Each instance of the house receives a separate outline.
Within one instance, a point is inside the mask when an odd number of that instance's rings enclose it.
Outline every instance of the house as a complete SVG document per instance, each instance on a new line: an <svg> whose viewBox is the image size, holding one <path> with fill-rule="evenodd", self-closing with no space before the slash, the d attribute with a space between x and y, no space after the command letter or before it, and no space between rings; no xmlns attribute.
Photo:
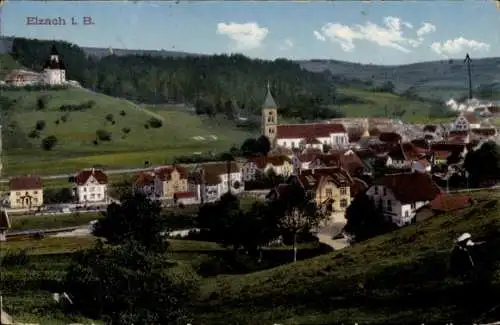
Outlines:
<svg viewBox="0 0 500 325"><path fill-rule="evenodd" d="M272 145L272 147L281 146L291 149L297 148L304 149L308 147L315 148L322 148L323 144L333 147L346 147L349 143L348 135L346 129L342 124L321 123L295 124L278 124L278 107L271 93L270 85L268 82L266 96L262 107L261 118L261 134L267 137Z"/></svg>
<svg viewBox="0 0 500 325"><path fill-rule="evenodd" d="M418 168L422 172L426 172L430 171L430 165L424 163L424 156L418 149L418 148L411 143L400 143L393 148L387 155L386 167L389 167L399 169L405 169L414 167Z"/></svg>
<svg viewBox="0 0 500 325"><path fill-rule="evenodd" d="M108 198L107 189L108 191L108 178L106 174L101 170L96 169L92 168L79 172L75 177L75 191L78 202L83 203L106 202Z"/></svg>
<svg viewBox="0 0 500 325"><path fill-rule="evenodd" d="M239 194L244 191L244 185L240 168L237 162L231 161L229 162L214 162L201 164L196 167L188 182L188 192L195 193L196 200L203 202L212 202L218 200L223 194L228 193L229 189L233 194Z"/></svg>
<svg viewBox="0 0 500 325"><path fill-rule="evenodd" d="M447 133L447 134L444 141L448 142L449 143L463 143L465 144L470 142L470 135L472 132L472 130L467 131L459 130L452 130Z"/></svg>
<svg viewBox="0 0 500 325"><path fill-rule="evenodd" d="M383 176L375 181L373 185L365 192L373 201L375 205L384 215L390 221L400 227L415 222L415 216L418 210L427 205L439 195L441 191L428 174L413 172L408 173L402 173Z"/></svg>
<svg viewBox="0 0 500 325"><path fill-rule="evenodd" d="M7 231L11 228L11 225L9 217L7 212L5 209L1 209L0 212L0 242L5 241L6 241L6 235Z"/></svg>
<svg viewBox="0 0 500 325"><path fill-rule="evenodd" d="M162 198L173 199L175 193L182 193L189 192L188 177L188 172L186 168L181 166L176 165L174 166L169 166L156 168L154 172L155 176L154 180L155 196L158 198Z"/></svg>
<svg viewBox="0 0 500 325"><path fill-rule="evenodd" d="M151 198L155 198L155 176L154 172L142 172L137 175L136 179L133 184L133 191L139 193L141 193Z"/></svg>
<svg viewBox="0 0 500 325"><path fill-rule="evenodd" d="M16 209L31 209L31 208L43 206L43 187L41 178L37 176L30 176L23 176L12 178L10 181L10 207Z"/></svg>
<svg viewBox="0 0 500 325"><path fill-rule="evenodd" d="M457 195L443 194L439 194L430 204L430 209L436 212L443 213L465 208L471 206L474 202L471 196L467 195Z"/></svg>
<svg viewBox="0 0 500 325"><path fill-rule="evenodd" d="M66 77L65 73L66 71L66 67L64 63L60 57L58 52L54 45L53 45L51 49L50 55L43 67L44 80L46 84L53 85L61 85L66 83Z"/></svg>
<svg viewBox="0 0 500 325"><path fill-rule="evenodd" d="M294 155L294 153L291 149L280 146L277 146L273 148L268 152L268 156L286 156L290 158Z"/></svg>
<svg viewBox="0 0 500 325"><path fill-rule="evenodd" d="M354 182L347 171L342 168L335 167L333 168L326 168L303 171L300 175L293 177L292 175L292 180L296 181L307 191L312 192L314 198L317 206L323 206L327 205L330 212L329 221L336 223L345 223L345 212L351 201L351 195L350 190Z"/></svg>
<svg viewBox="0 0 500 325"><path fill-rule="evenodd" d="M351 148L346 150L330 150L327 154L323 155L316 156L314 160L309 164L309 169L313 169L329 167L341 167L345 170L352 176L360 175L365 172L369 172L367 168L363 162L357 154Z"/></svg>
<svg viewBox="0 0 500 325"><path fill-rule="evenodd" d="M487 128L485 127L481 127L483 128L479 128L473 129L472 128L471 133L475 139L480 140L491 140L495 138L498 134L497 130L496 129L492 127Z"/></svg>
<svg viewBox="0 0 500 325"><path fill-rule="evenodd" d="M6 76L4 80L5 85L9 86L20 87L31 85L40 84L43 80L43 76L36 72L19 69L15 69L10 71Z"/></svg>
<svg viewBox="0 0 500 325"><path fill-rule="evenodd" d="M252 157L247 160L247 162L243 163L242 170L242 178L244 182L254 181L263 178L267 173L271 171L278 175L285 177L285 178L293 174L293 166L292 161L289 157L284 155L280 156L276 155L277 156L264 156Z"/></svg>
<svg viewBox="0 0 500 325"><path fill-rule="evenodd" d="M429 152L431 156L431 164L434 165L445 164L448 162L448 158L454 155L459 157L464 158L467 153L467 146L462 143L439 142L431 144Z"/></svg>
<svg viewBox="0 0 500 325"><path fill-rule="evenodd" d="M452 130L459 131L468 131L475 128L480 128L480 122L476 115L472 112L461 112L460 114L451 125Z"/></svg>

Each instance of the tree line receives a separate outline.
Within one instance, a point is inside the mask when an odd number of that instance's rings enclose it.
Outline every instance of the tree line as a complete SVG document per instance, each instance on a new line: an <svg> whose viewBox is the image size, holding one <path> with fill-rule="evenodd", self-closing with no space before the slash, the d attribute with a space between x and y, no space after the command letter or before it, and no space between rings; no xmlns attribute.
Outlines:
<svg viewBox="0 0 500 325"><path fill-rule="evenodd" d="M67 68L67 78L81 83L84 87L113 96L144 103L186 103L196 105L198 111L209 115L215 112L233 115L234 107L246 113L258 113L265 96L267 81L271 82L273 94L280 107L280 115L307 118L321 118L334 117L339 114L328 107L335 103L336 93L332 76L329 72L315 73L304 70L297 63L284 59L269 61L248 58L242 55L219 55L184 57L154 57L145 55L121 56L112 55L99 59L86 54L83 49L71 43L60 41L47 41L16 38L13 42L11 56L28 68L40 71L50 52L51 44L55 45Z"/></svg>

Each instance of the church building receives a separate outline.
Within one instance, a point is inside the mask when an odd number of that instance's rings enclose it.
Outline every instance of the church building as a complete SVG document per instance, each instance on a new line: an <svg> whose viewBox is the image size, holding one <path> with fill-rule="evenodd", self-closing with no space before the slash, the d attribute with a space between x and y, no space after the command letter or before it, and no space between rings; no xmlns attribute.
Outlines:
<svg viewBox="0 0 500 325"><path fill-rule="evenodd" d="M273 148L278 147L283 147L291 149L303 149L311 145L326 145L333 149L339 149L348 147L349 143L348 133L343 124L337 124L324 122L299 124L278 124L278 107L272 95L270 85L268 82L266 95L262 109L261 134L266 136L269 140Z"/></svg>
<svg viewBox="0 0 500 325"><path fill-rule="evenodd" d="M64 63L59 56L58 52L53 44L49 58L43 67L43 75L45 83L51 85L63 85L66 81L66 77L65 73L66 68Z"/></svg>

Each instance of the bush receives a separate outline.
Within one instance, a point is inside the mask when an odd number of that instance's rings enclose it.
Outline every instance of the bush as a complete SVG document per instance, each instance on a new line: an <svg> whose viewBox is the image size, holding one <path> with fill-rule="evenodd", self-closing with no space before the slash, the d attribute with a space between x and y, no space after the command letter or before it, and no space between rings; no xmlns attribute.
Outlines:
<svg viewBox="0 0 500 325"><path fill-rule="evenodd" d="M85 111L94 107L96 103L92 100L81 104L74 105L76 104L64 104L59 107L59 110L64 112L79 111Z"/></svg>
<svg viewBox="0 0 500 325"><path fill-rule="evenodd" d="M150 118L148 121L149 126L153 128L158 128L162 127L163 124L161 120L158 119L153 117L154 118Z"/></svg>
<svg viewBox="0 0 500 325"><path fill-rule="evenodd" d="M100 129L96 131L96 135L98 140L103 141L111 141L111 132L101 129Z"/></svg>
<svg viewBox="0 0 500 325"><path fill-rule="evenodd" d="M68 118L68 114L61 116L60 119L63 123L67 122Z"/></svg>
<svg viewBox="0 0 500 325"><path fill-rule="evenodd" d="M109 122L113 122L114 120L114 118L112 114L108 114L105 116L105 120Z"/></svg>
<svg viewBox="0 0 500 325"><path fill-rule="evenodd" d="M113 120L112 122L111 120L111 124L114 125L117 123Z"/></svg>
<svg viewBox="0 0 500 325"><path fill-rule="evenodd" d="M25 266L30 263L29 262L29 255L27 254L27 250L21 250L23 251L13 252L8 252L1 260L1 266L6 268L8 267Z"/></svg>
<svg viewBox="0 0 500 325"><path fill-rule="evenodd" d="M40 132L37 130L32 130L28 135L29 138L36 139L40 137Z"/></svg>
<svg viewBox="0 0 500 325"><path fill-rule="evenodd" d="M57 126L60 122L60 121L59 119L54 122Z"/></svg>
<svg viewBox="0 0 500 325"><path fill-rule="evenodd" d="M49 96L40 96L37 100L36 109L39 110L45 110L47 106L49 98L47 97Z"/></svg>
<svg viewBox="0 0 500 325"><path fill-rule="evenodd" d="M126 134L130 133L131 129L127 127L123 127L125 128L122 128L122 132L125 134Z"/></svg>
<svg viewBox="0 0 500 325"><path fill-rule="evenodd" d="M98 140L94 140L93 143L94 145L98 145L99 144Z"/></svg>
<svg viewBox="0 0 500 325"><path fill-rule="evenodd" d="M123 110L120 111L120 116L126 116L126 112Z"/></svg>
<svg viewBox="0 0 500 325"><path fill-rule="evenodd" d="M44 150L48 151L52 150L57 143L58 140L56 136L52 135L44 138L41 145L43 149Z"/></svg>
<svg viewBox="0 0 500 325"><path fill-rule="evenodd" d="M145 129L149 129L149 125L147 124L145 124L144 127Z"/></svg>
<svg viewBox="0 0 500 325"><path fill-rule="evenodd" d="M36 123L35 128L36 130L41 131L45 128L46 124L47 123L43 120L38 120Z"/></svg>

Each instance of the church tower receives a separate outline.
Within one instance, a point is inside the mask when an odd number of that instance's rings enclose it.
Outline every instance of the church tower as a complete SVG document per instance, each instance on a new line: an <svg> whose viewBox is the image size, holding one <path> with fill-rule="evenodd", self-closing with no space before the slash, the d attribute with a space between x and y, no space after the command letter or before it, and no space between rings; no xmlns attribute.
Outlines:
<svg viewBox="0 0 500 325"><path fill-rule="evenodd" d="M278 116L278 108L274 99L271 93L270 84L268 81L267 86L267 91L264 103L262 107L261 135L266 136L269 140L271 144L271 147L274 147L275 142L277 134Z"/></svg>

